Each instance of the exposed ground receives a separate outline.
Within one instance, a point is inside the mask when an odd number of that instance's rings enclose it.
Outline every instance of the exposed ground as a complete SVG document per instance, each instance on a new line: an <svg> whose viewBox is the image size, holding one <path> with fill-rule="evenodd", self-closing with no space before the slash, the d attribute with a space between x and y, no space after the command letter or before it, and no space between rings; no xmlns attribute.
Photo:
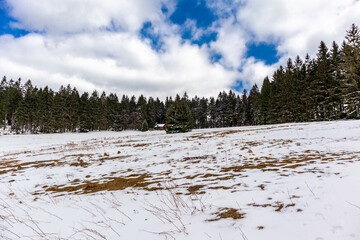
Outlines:
<svg viewBox="0 0 360 240"><path fill-rule="evenodd" d="M40 135L0 136L0 239L317 239L360 239L360 121L340 121L334 122L290 124L218 129L195 130L191 133L168 135L163 132L104 132Z"/></svg>

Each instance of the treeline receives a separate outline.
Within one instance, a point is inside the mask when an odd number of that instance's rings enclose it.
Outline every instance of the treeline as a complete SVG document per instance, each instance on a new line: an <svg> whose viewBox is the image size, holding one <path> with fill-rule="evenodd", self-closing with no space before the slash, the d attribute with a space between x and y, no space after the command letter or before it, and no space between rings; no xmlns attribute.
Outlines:
<svg viewBox="0 0 360 240"><path fill-rule="evenodd" d="M360 119L360 32L358 27L353 24L340 47L334 42L329 50L324 42L320 43L316 59L311 59L308 54L303 61L298 55L295 60L289 59L285 67L281 66L274 74L271 80L266 76L260 91L255 84L248 94L246 90L241 94L236 94L232 91L219 93L217 97L203 98L195 97L190 100L185 92L183 96L191 111L193 121L192 125L197 128L225 127L290 122L323 121L341 119ZM120 100L117 95L112 93L108 95L104 92L100 93L95 90L90 94L86 92L80 95L78 91L70 86L62 87L56 92L49 88L38 88L32 85L30 80L23 84L20 79L16 81L8 80L4 77L1 82L0 89L0 115L4 127L9 124L12 130L21 133L27 131L34 133L39 132L49 133L60 132L111 130L139 129L145 120L148 124L149 128L153 128L156 123L165 123L166 112L174 102L171 97L167 97L165 101L161 101L157 98L145 98L142 94L139 98L123 95Z"/></svg>

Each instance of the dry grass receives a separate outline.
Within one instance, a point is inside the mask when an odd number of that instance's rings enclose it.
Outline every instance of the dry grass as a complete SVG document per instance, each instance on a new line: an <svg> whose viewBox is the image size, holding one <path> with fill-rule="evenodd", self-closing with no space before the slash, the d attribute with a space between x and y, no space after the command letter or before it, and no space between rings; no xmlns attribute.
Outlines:
<svg viewBox="0 0 360 240"><path fill-rule="evenodd" d="M187 190L192 194L196 193L197 192L204 187L206 186L204 185L194 185L187 188Z"/></svg>
<svg viewBox="0 0 360 240"><path fill-rule="evenodd" d="M213 219L209 219L206 221L218 221L222 219L225 219L230 218L235 220L239 219L243 219L244 218L246 214L244 213L239 213L237 209L231 208L220 208L217 212L213 214L213 215L217 216Z"/></svg>
<svg viewBox="0 0 360 240"><path fill-rule="evenodd" d="M276 212L280 212L285 208L295 207L296 204L295 203L287 204L286 205L282 202L277 201L273 203L267 203L263 204L251 203L246 205L253 207L258 207L265 208L270 207L274 208L275 213Z"/></svg>
<svg viewBox="0 0 360 240"><path fill-rule="evenodd" d="M110 191L123 190L131 187L135 188L139 188L151 191L155 189L148 188L144 188L150 185L158 183L160 181L150 181L151 176L147 174L141 175L131 175L125 178L117 177L110 177L100 180L85 181L81 184L77 184L79 181L75 182L76 185L67 186L61 185L57 185L49 187L45 189L46 192L61 193L68 193L87 194L94 193L102 191Z"/></svg>

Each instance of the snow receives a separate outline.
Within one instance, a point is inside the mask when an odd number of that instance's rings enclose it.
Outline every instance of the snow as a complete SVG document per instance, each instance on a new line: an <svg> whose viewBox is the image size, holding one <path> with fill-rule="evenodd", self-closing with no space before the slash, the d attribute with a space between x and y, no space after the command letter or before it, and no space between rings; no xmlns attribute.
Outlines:
<svg viewBox="0 0 360 240"><path fill-rule="evenodd" d="M189 133L168 135L163 131L140 132L134 131L23 135L0 135L0 239L304 239L360 239L360 146L360 120L328 122L301 123L216 129L195 130ZM232 208L238 215L239 219L227 218L221 214Z"/></svg>

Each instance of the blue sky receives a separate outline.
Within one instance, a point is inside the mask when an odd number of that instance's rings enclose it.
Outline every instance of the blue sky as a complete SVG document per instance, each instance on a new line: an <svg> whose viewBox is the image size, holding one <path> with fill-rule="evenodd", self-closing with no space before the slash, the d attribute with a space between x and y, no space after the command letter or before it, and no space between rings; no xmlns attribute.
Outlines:
<svg viewBox="0 0 360 240"><path fill-rule="evenodd" d="M199 38L194 39L190 28L186 26L186 21L191 20L195 21L196 27L205 30L209 29L219 18L216 14L215 10L208 7L205 0L196 1L192 0L178 0L175 11L169 16L169 21L181 27L181 36L183 39L190 40L192 44L196 44L200 46L204 44L208 44L213 41L216 41L217 37L217 33L215 29L207 32ZM271 43L262 42L258 43L252 42L247 43L247 57L253 57L257 60L262 61L269 65L276 63L280 58L276 49L276 45ZM141 32L142 37L150 39L154 48L158 50L161 48L161 42L158 35L151 34L151 22L146 22ZM221 53L214 53L212 59L220 60L221 56ZM161 10L165 12L169 11L165 7Z"/></svg>
<svg viewBox="0 0 360 240"><path fill-rule="evenodd" d="M0 35L6 34L10 34L16 37L22 36L28 33L27 31L20 29L12 28L10 25L11 22L13 22L17 21L10 16L9 17L9 12L4 2L0 2L0 27L1 25L0 31Z"/></svg>
<svg viewBox="0 0 360 240"><path fill-rule="evenodd" d="M290 57L303 56L307 53L315 57L318 44L322 39L329 45L334 40L341 42L346 30L353 22L357 23L360 10L360 4L351 0L336 1L316 0L300 3L294 0L279 0L272 2L264 0L138 0L104 0L100 2L94 1L0 0L0 73L11 78L31 79L36 85L43 86L48 85L56 90L61 85L71 84L84 91L90 91L94 89L131 94L142 94L162 97L186 91L191 95L207 96L216 95L219 91L233 89L241 92L245 89L249 90L255 82L260 87L264 77L271 76L272 72Z"/></svg>

